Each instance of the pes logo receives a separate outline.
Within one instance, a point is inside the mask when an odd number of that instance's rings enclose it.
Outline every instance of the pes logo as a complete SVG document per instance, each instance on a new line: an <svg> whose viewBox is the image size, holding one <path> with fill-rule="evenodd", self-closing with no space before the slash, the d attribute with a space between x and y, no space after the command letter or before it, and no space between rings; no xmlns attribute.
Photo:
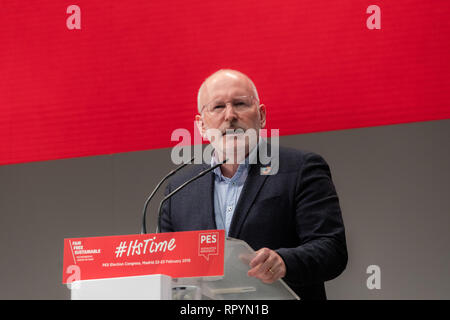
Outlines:
<svg viewBox="0 0 450 320"><path fill-rule="evenodd" d="M218 255L219 251L219 232L213 232L215 231L211 232L199 233L199 256L203 256L206 260L209 260L209 256L212 255Z"/></svg>

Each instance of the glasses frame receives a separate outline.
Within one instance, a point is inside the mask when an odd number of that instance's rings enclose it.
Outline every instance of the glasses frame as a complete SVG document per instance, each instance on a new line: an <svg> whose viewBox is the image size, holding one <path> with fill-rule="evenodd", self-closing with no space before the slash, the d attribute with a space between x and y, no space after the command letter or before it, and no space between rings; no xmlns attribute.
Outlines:
<svg viewBox="0 0 450 320"><path fill-rule="evenodd" d="M244 98L251 98L252 102L251 106L253 106L254 103L255 105L255 100L259 105L259 101L255 96L251 95L245 95L241 96L237 96L227 101L224 101L225 105L225 107L229 104L235 99L246 97ZM206 110L207 111L211 114L214 114L214 112L208 109L207 107L217 100L213 100L203 105L200 113L203 113L204 109L207 108ZM225 112L225 109L222 109L224 110L218 113L219 114ZM233 109L237 112L240 112L235 109Z"/></svg>

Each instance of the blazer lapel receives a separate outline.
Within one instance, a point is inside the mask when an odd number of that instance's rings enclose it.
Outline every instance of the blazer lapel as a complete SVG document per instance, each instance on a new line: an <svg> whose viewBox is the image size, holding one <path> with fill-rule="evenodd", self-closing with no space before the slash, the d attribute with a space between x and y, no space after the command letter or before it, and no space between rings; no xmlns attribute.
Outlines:
<svg viewBox="0 0 450 320"><path fill-rule="evenodd" d="M216 229L215 217L214 208L214 174L215 173L211 172L196 181L198 181L198 190L192 195L196 195L189 201L197 202L201 216L201 224L203 229ZM199 172L206 170L211 166L204 164L202 169Z"/></svg>
<svg viewBox="0 0 450 320"><path fill-rule="evenodd" d="M260 172L261 165L259 163L257 164L250 165L249 173L245 182L244 186L242 190L234 213L230 227L229 233L229 237L238 238L243 224L247 216L249 211L255 200L258 194L260 189L268 176L266 175L261 175Z"/></svg>

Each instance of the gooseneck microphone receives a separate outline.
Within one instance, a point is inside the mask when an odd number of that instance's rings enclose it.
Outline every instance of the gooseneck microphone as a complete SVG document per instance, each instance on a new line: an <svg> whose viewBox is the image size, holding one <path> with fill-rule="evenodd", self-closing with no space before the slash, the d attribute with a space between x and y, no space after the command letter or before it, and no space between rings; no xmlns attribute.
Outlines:
<svg viewBox="0 0 450 320"><path fill-rule="evenodd" d="M196 158L194 157L187 163L185 163L181 165L167 174L158 184L150 195L147 199L144 206L142 216L142 221L141 234L145 234L147 233L146 222L146 216L147 208L151 200L164 181L166 181L166 180L177 172L188 164L194 162L192 161Z"/></svg>
<svg viewBox="0 0 450 320"><path fill-rule="evenodd" d="M174 195L189 184L203 176L212 171L221 165L227 162L229 160L227 159L201 172L178 187L166 196L164 198L160 203L158 211L158 223L156 231L156 233L159 233L161 229L161 212L163 203Z"/></svg>

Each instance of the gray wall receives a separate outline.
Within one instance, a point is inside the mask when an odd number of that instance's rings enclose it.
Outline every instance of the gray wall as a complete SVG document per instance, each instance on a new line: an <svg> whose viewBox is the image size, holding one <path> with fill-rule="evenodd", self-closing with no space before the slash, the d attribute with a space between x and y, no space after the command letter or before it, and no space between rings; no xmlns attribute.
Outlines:
<svg viewBox="0 0 450 320"><path fill-rule="evenodd" d="M339 278L326 283L329 299L450 299L450 150L447 143L450 132L450 120L425 122L289 136L280 139L282 145L314 151L324 156L330 165L341 203L347 235L349 262L346 270ZM0 166L0 299L69 299L69 291L62 283L62 263L63 239L71 237L98 236L138 233L140 229L141 211L146 197L160 178L173 167L170 161L170 148L140 152ZM369 290L366 285L368 265L378 265L381 269L381 289ZM151 206L150 211L150 232L154 231L156 206Z"/></svg>

